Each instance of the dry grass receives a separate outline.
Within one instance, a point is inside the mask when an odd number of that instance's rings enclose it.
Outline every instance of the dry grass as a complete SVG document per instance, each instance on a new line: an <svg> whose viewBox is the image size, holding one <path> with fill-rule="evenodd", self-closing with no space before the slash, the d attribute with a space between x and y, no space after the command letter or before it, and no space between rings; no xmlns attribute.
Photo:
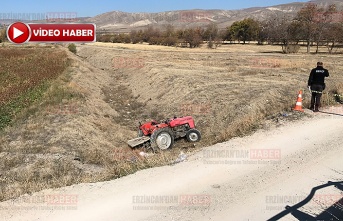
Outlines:
<svg viewBox="0 0 343 221"><path fill-rule="evenodd" d="M327 81L327 92L342 92L342 58L338 55L309 55L305 54L289 55L275 53L280 47L264 46L223 46L216 50L202 48L198 49L185 49L155 46L111 44L95 44L95 46L79 46L78 57L68 52L73 61L67 71L53 82L39 103L30 107L27 115L23 115L13 126L5 129L0 135L0 187L2 200L47 188L64 186L82 182L95 182L113 179L150 167L172 164L182 150L188 155L202 146L211 144L249 133L259 127L267 116L277 116L291 109L295 102L299 88L305 90L309 72L318 60L322 60L331 73L331 77ZM191 144L180 140L172 150L142 157L139 150L132 150L127 147L126 141L136 136L138 122L153 119L162 120L168 117L192 114L203 137L202 142L196 144L196 148ZM336 103L335 98L328 94L323 97L324 104ZM114 58L131 58L121 65L112 65ZM308 105L309 95L306 90L304 105Z"/></svg>
<svg viewBox="0 0 343 221"><path fill-rule="evenodd" d="M273 52L281 49L279 47L263 46L247 46L237 45L223 46L219 50L201 49L195 50L152 46L149 51L146 45L131 46L125 45L130 51L121 48L116 44L112 44L113 49L91 47L81 48L80 55L92 61L92 64L100 68L111 69L106 64L113 57L127 58L129 55L145 62L143 68L138 67L131 63L113 72L117 73L115 80L122 82L118 89L115 83L104 90L107 100L113 108L122 113L115 119L119 123L131 128L132 122L154 118L159 120L176 115L193 115L201 131L205 134L206 144L210 144L228 139L246 131L268 115L291 109L295 102L298 90L302 89L305 94L304 106L308 106L309 96L306 86L309 72L315 65L317 60L323 60L332 75L328 81L328 92L337 91L340 86L335 83L337 79L343 79L338 64L341 55L310 55L304 54L286 55ZM335 100L332 95L324 95L323 103L327 105L334 104ZM100 60L106 59L106 63ZM96 44L100 46L104 44Z"/></svg>
<svg viewBox="0 0 343 221"><path fill-rule="evenodd" d="M35 48L14 48L4 47L0 49L0 129L1 129L8 125L20 112L34 102L40 99L45 90L47 89L49 80L54 79L64 71L67 65L67 60L66 55L62 50Z"/></svg>
<svg viewBox="0 0 343 221"><path fill-rule="evenodd" d="M23 48L0 48L1 57L0 58L0 86L1 90L0 97L0 104L4 105L7 102L29 89L37 86L48 79L54 79L63 72L66 66L67 62L66 54L63 51L51 49L43 49L37 48L33 49Z"/></svg>

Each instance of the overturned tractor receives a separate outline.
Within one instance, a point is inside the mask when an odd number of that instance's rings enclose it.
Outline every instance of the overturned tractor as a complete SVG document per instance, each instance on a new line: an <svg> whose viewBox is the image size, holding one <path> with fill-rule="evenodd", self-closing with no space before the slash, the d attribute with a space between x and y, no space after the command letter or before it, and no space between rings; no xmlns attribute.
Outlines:
<svg viewBox="0 0 343 221"><path fill-rule="evenodd" d="M166 150L172 147L176 139L186 137L187 141L192 142L198 142L201 138L201 134L195 127L194 118L189 116L177 118L177 117L172 118L160 123L154 120L143 124L140 124L137 138L128 141L128 145L133 148L140 147L152 148L155 151L159 149L162 150Z"/></svg>

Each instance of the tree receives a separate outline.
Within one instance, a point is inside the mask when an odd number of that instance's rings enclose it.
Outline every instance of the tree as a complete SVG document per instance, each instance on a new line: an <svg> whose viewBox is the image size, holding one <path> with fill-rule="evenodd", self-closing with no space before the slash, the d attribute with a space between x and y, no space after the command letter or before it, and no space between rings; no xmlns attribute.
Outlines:
<svg viewBox="0 0 343 221"><path fill-rule="evenodd" d="M241 21L234 22L229 29L229 33L228 35L234 40L243 41L243 44L245 44L247 40L248 41L256 40L258 36L260 29L259 23L255 20L250 18L248 18Z"/></svg>
<svg viewBox="0 0 343 221"><path fill-rule="evenodd" d="M273 15L263 22L262 27L261 33L266 36L265 37L269 44L280 43L281 43L285 45L288 45L290 38L289 27L291 23L291 18L290 18L286 16Z"/></svg>
<svg viewBox="0 0 343 221"><path fill-rule="evenodd" d="M121 38L120 40L119 34L115 34L110 38L110 42L115 43L121 43Z"/></svg>
<svg viewBox="0 0 343 221"><path fill-rule="evenodd" d="M335 26L331 24L334 22L333 16L336 14L337 14L336 6L333 4L334 5L330 5L326 10L323 8L318 8L317 13L315 20L316 27L315 38L317 49L316 47L316 52L317 54L319 50L319 46L321 42L321 41L325 40L326 37L324 35L325 31L327 33L332 31L334 30L330 30L335 28Z"/></svg>
<svg viewBox="0 0 343 221"><path fill-rule="evenodd" d="M209 42L207 44L208 48L210 48L217 47L219 40L219 33L217 25L214 23L210 23L206 28L206 29L202 34L202 39Z"/></svg>
<svg viewBox="0 0 343 221"><path fill-rule="evenodd" d="M155 29L154 27L150 25L151 26L147 26L149 27L143 31L142 36L142 40L145 42L149 42L151 37L160 37L161 34L159 29Z"/></svg>
<svg viewBox="0 0 343 221"><path fill-rule="evenodd" d="M175 36L175 32L174 28L175 30L174 26L173 26L169 24L170 25L166 25L165 28L165 30L163 34L164 37L173 37Z"/></svg>
<svg viewBox="0 0 343 221"><path fill-rule="evenodd" d="M163 37L159 37L151 36L148 43L151 45L159 45L163 43Z"/></svg>
<svg viewBox="0 0 343 221"><path fill-rule="evenodd" d="M211 24L207 25L206 29L203 34L203 40L208 41L213 40L217 38L219 34L218 27L215 23L209 23Z"/></svg>
<svg viewBox="0 0 343 221"><path fill-rule="evenodd" d="M300 34L301 32L300 22L296 20L288 15L282 15L284 16L276 15L272 15L267 19L260 23L260 30L259 37L261 42L263 39L267 40L269 44L281 44L283 53L296 53L301 48L298 44L302 37Z"/></svg>
<svg viewBox="0 0 343 221"><path fill-rule="evenodd" d="M320 11L317 5L312 3L308 3L302 8L300 10L297 14L295 19L298 23L299 21L300 27L301 27L300 32L302 36L302 39L306 40L307 46L307 53L310 53L311 42L314 41L314 37L316 33L317 29L316 21L318 17L318 14L320 14Z"/></svg>
<svg viewBox="0 0 343 221"><path fill-rule="evenodd" d="M121 38L123 43L131 43L131 39L129 35L130 34L120 34L120 38Z"/></svg>
<svg viewBox="0 0 343 221"><path fill-rule="evenodd" d="M141 38L140 33L135 30L132 30L130 33L130 38L132 43L135 44L139 43L142 39Z"/></svg>
<svg viewBox="0 0 343 221"><path fill-rule="evenodd" d="M97 41L102 42L112 42L112 40L113 36L106 34L102 35L101 34L98 38L97 36Z"/></svg>
<svg viewBox="0 0 343 221"><path fill-rule="evenodd" d="M259 46L260 45L261 45L268 39L267 24L265 21L261 21L263 22L259 22L259 32L257 38Z"/></svg>
<svg viewBox="0 0 343 221"><path fill-rule="evenodd" d="M326 45L330 54L333 50L339 43L343 43L343 35L342 37L343 29L343 16L336 20L330 19L330 22L324 27L323 32L324 39L326 40ZM338 12L337 10L336 15L343 15L343 11ZM331 14L331 19L333 15L334 14Z"/></svg>
<svg viewBox="0 0 343 221"><path fill-rule="evenodd" d="M164 32L162 34L163 38L161 40L161 44L165 45L166 46L175 46L178 40L177 38L177 34L176 34L174 26L173 26L169 24L164 27Z"/></svg>
<svg viewBox="0 0 343 221"><path fill-rule="evenodd" d="M197 29L189 28L190 29L186 29L183 36L186 42L189 44L190 48L192 48L199 47L201 44L202 42L201 31L198 27Z"/></svg>
<svg viewBox="0 0 343 221"><path fill-rule="evenodd" d="M171 37L167 37L163 39L163 45L168 46L175 46L178 40L177 37L173 36L169 36Z"/></svg>
<svg viewBox="0 0 343 221"><path fill-rule="evenodd" d="M227 27L222 33L222 37L224 41L229 41L233 40L233 38L232 33L230 29L231 29L231 27Z"/></svg>
<svg viewBox="0 0 343 221"><path fill-rule="evenodd" d="M213 43L212 39L210 39L207 44L207 47L211 49L214 47L214 41Z"/></svg>

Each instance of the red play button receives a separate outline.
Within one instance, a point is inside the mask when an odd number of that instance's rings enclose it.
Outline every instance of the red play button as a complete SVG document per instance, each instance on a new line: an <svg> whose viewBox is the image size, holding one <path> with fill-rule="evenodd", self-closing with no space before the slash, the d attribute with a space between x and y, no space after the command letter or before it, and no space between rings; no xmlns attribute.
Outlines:
<svg viewBox="0 0 343 221"><path fill-rule="evenodd" d="M20 22L17 22L10 25L7 30L7 36L9 41L13 43L19 44L27 42L30 38L31 34L31 30L29 26L25 24Z"/></svg>

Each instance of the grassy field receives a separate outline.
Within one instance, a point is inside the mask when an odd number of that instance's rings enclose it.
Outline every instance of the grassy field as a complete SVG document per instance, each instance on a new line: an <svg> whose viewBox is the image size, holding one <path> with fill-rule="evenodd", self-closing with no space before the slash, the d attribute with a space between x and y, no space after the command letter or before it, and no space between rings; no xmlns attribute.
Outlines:
<svg viewBox="0 0 343 221"><path fill-rule="evenodd" d="M309 95L307 89L307 81L310 70L315 66L317 60L322 60L333 75L328 80L328 93L342 92L342 79L341 68L339 64L341 56L303 54L287 55L279 53L280 48L276 46L236 45L223 46L215 50L203 48L192 50L187 49L156 46L138 45L137 46L109 44L112 49L105 44L97 43L95 47L81 48L79 54L96 67L112 72L116 77L111 86L103 89L108 101L115 110L120 112L119 117L115 119L121 124L133 129L132 122L154 118L161 120L174 115L194 115L202 132L206 134L205 138L208 144L226 140L233 136L242 135L253 125L266 116L285 110L290 110L300 89L304 91L304 105L308 107ZM326 105L335 104L334 98L330 94L323 96L323 103ZM120 98L116 95L120 93Z"/></svg>
<svg viewBox="0 0 343 221"><path fill-rule="evenodd" d="M82 182L95 182L117 178L134 172L141 169L173 163L181 151L190 154L195 151L199 151L201 146L209 145L247 134L259 128L269 128L264 119L272 119L277 125L289 119L299 119L307 114L289 112L295 103L298 91L304 89L304 106L308 106L309 94L306 90L307 79L310 71L320 59L330 71L331 75L327 82L327 89L322 101L326 105L337 104L332 93L343 93L342 55L314 54L301 53L290 55L280 54L280 47L274 46L240 45L226 45L214 50L205 48L192 49L142 45L93 43L78 46L76 55L66 51L54 49L18 49L17 55L11 57L11 49L3 49L7 55L0 60L2 72L1 90L7 92L1 97L4 107L15 100L23 101L22 93L31 98L25 106L13 105L23 107L30 106L25 115L15 120L11 126L4 128L0 135L0 200L4 200L43 189L59 187ZM163 120L170 116L192 115L203 137L202 141L194 145L180 140L172 150L142 158L137 150L133 151L127 147L126 141L136 137L138 122L152 119ZM16 108L10 109L2 116L17 116ZM37 96L35 91L28 88L41 88Z"/></svg>
<svg viewBox="0 0 343 221"><path fill-rule="evenodd" d="M46 48L42 49L24 48L0 48L0 129L1 129L8 125L16 116L21 110L26 108L41 97L48 87L49 80L55 79L58 76L64 71L67 65L67 61L66 54L62 51Z"/></svg>

